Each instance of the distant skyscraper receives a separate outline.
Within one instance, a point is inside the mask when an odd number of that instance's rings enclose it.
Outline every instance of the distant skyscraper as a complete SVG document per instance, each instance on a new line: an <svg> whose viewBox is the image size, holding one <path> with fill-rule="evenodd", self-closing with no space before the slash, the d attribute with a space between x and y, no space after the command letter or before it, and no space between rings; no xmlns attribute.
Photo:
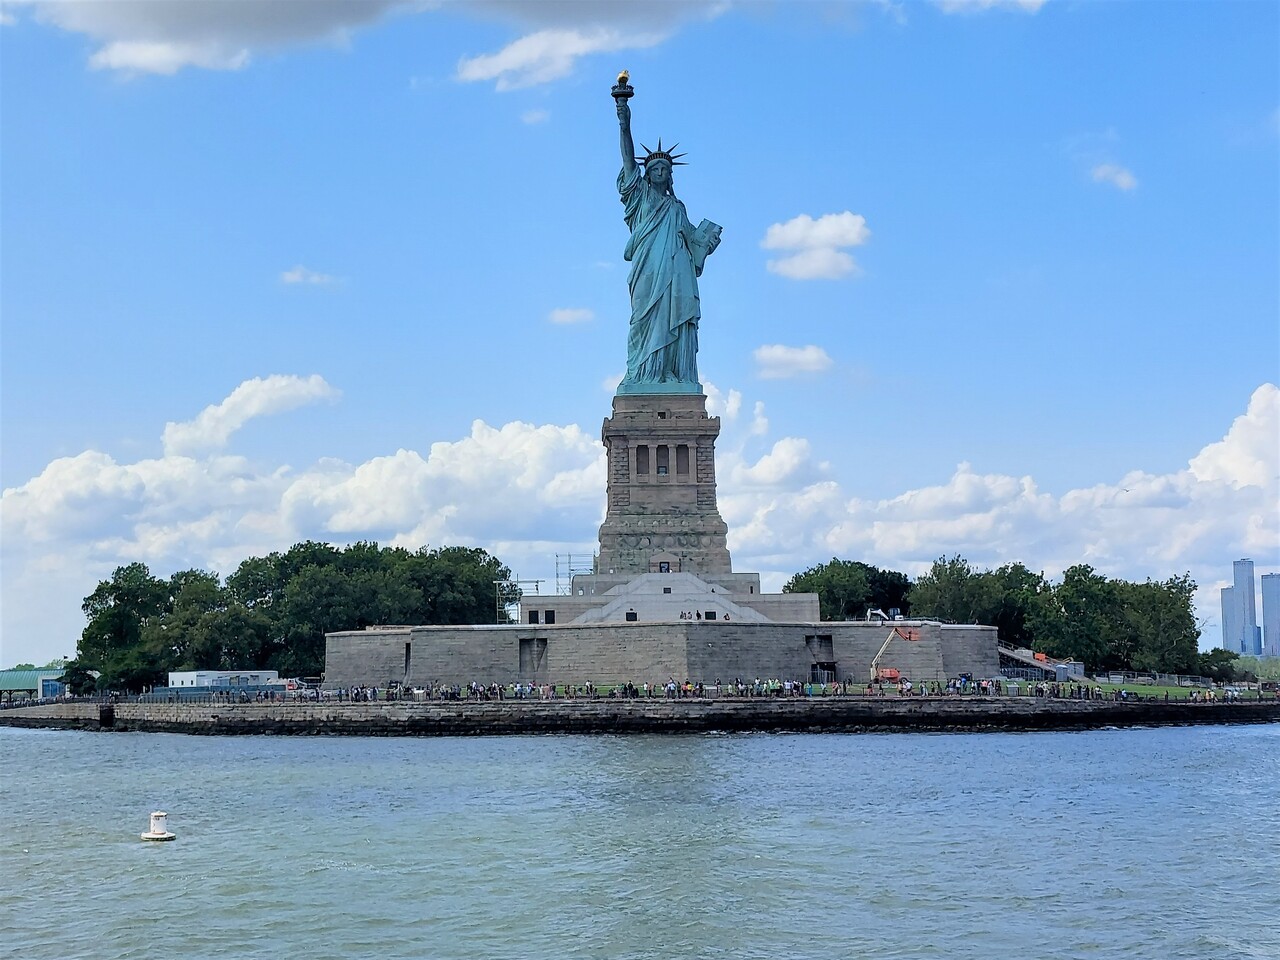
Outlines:
<svg viewBox="0 0 1280 960"><path fill-rule="evenodd" d="M1261 576L1262 593L1264 648L1267 656L1280 657L1280 573L1272 573Z"/></svg>
<svg viewBox="0 0 1280 960"><path fill-rule="evenodd" d="M1238 654L1241 650L1239 635L1235 622L1235 608L1233 598L1233 588L1227 587L1221 589L1222 648Z"/></svg>
<svg viewBox="0 0 1280 960"><path fill-rule="evenodd" d="M1260 656L1262 652L1260 632L1257 625L1255 591L1255 581L1253 563L1251 559L1242 559L1234 562L1233 568L1234 579L1231 598L1232 602L1233 614L1231 623L1234 646L1229 649L1246 656Z"/></svg>

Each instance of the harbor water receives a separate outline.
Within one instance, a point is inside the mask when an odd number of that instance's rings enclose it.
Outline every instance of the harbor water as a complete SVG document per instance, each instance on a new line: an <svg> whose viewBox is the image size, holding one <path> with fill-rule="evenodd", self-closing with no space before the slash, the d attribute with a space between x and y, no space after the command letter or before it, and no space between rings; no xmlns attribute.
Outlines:
<svg viewBox="0 0 1280 960"><path fill-rule="evenodd" d="M8 955L26 958L559 958L1004 958L1280 958L1280 724L1050 733L402 738L220 737L0 729L0 926ZM159 845L138 840L153 810L165 810L176 841Z"/></svg>

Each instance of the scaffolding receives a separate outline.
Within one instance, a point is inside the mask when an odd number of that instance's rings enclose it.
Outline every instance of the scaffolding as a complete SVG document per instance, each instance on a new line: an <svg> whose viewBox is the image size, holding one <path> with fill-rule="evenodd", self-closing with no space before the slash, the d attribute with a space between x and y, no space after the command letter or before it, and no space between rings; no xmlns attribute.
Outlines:
<svg viewBox="0 0 1280 960"><path fill-rule="evenodd" d="M571 596L572 588L572 577L579 575L588 575L594 573L596 556L592 554L557 553L555 557L556 563L556 595Z"/></svg>
<svg viewBox="0 0 1280 960"><path fill-rule="evenodd" d="M532 595L539 595L543 579L528 579L508 578L493 581L495 589L495 624L504 624L517 622L515 614L526 591L526 585L532 585Z"/></svg>

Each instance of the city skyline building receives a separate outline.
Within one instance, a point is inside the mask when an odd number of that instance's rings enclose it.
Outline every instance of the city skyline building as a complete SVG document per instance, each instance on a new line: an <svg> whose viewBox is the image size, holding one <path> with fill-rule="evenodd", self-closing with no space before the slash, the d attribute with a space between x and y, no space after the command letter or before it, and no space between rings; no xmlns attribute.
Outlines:
<svg viewBox="0 0 1280 960"><path fill-rule="evenodd" d="M1262 574L1261 581L1264 655L1271 657L1280 657L1280 573Z"/></svg>
<svg viewBox="0 0 1280 960"><path fill-rule="evenodd" d="M1224 650L1239 653L1238 633L1235 623L1235 612L1232 587L1222 587L1220 593L1222 633L1221 646Z"/></svg>
<svg viewBox="0 0 1280 960"><path fill-rule="evenodd" d="M1233 585L1221 591L1223 630L1223 648L1241 655L1259 657L1263 655L1262 632L1257 623L1254 567L1252 559L1242 558L1233 562Z"/></svg>

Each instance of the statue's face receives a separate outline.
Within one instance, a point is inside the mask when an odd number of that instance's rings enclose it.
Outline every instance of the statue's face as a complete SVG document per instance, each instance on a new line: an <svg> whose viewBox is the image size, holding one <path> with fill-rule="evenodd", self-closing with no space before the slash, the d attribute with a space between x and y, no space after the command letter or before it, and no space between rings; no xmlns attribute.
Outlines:
<svg viewBox="0 0 1280 960"><path fill-rule="evenodd" d="M650 183L658 187L665 187L671 183L672 178L670 165L663 161L655 161L646 166L646 176Z"/></svg>

